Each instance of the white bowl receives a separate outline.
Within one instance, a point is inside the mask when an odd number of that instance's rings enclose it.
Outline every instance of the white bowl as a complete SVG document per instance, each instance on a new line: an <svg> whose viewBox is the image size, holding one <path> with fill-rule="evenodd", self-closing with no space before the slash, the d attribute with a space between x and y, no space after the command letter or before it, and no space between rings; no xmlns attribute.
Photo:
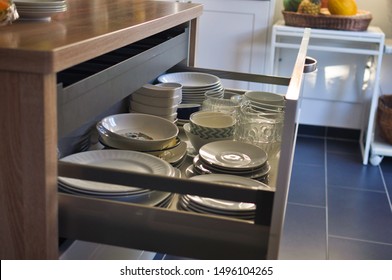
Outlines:
<svg viewBox="0 0 392 280"><path fill-rule="evenodd" d="M232 136L234 133L236 119L231 115L223 112L203 111L199 111L194 113L190 117L190 129L193 134L196 134L203 138L226 138Z"/></svg>
<svg viewBox="0 0 392 280"><path fill-rule="evenodd" d="M233 137L217 138L213 138L205 139L195 134L191 133L190 129L190 125L191 124L187 123L183 125L184 133L185 131L186 136L196 151L198 152L200 148L206 144L217 141L228 140L233 140Z"/></svg>
<svg viewBox="0 0 392 280"><path fill-rule="evenodd" d="M170 115L164 115L148 114L150 115L157 116L168 120L172 122L176 122L177 120L177 112L174 113ZM128 111L131 113L140 113L145 114L142 112L140 112L133 110Z"/></svg>
<svg viewBox="0 0 392 280"><path fill-rule="evenodd" d="M262 103L273 105L278 105L283 106L284 104L284 96L276 93L265 92L261 91L248 91L243 95L250 100Z"/></svg>
<svg viewBox="0 0 392 280"><path fill-rule="evenodd" d="M175 96L181 94L181 88L176 87L172 87L159 85L145 84L143 87L139 88L136 92L149 96L154 97L166 98L170 98Z"/></svg>
<svg viewBox="0 0 392 280"><path fill-rule="evenodd" d="M179 104L181 101L181 95L176 95L172 97L154 97L150 96L137 92L136 92L131 95L131 100L145 105L159 107L167 108L168 107L172 107Z"/></svg>
<svg viewBox="0 0 392 280"><path fill-rule="evenodd" d="M177 92L181 92L182 90L182 86L183 88L182 84L173 82L165 82L163 83L159 83L154 85L156 86L166 88L173 89L177 91Z"/></svg>
<svg viewBox="0 0 392 280"><path fill-rule="evenodd" d="M97 124L97 129L102 141L106 144L114 148L123 149L128 149L138 151L161 150L166 148L173 144L179 132L178 127L172 122L161 117L146 114L132 113L126 113L109 116L101 120L100 123L105 130L99 129Z"/></svg>
<svg viewBox="0 0 392 280"><path fill-rule="evenodd" d="M168 107L158 107L150 105L146 105L132 100L130 103L130 109L137 112L142 113L154 115L165 116L171 115L177 112L178 104Z"/></svg>

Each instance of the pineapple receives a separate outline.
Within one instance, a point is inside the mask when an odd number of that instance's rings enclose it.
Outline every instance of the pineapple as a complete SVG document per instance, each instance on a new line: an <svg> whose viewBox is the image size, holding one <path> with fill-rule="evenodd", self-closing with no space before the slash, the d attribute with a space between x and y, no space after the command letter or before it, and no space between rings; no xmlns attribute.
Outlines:
<svg viewBox="0 0 392 280"><path fill-rule="evenodd" d="M313 15L317 15L320 13L321 5L321 0L303 0L300 4L298 8L298 12L301 13Z"/></svg>

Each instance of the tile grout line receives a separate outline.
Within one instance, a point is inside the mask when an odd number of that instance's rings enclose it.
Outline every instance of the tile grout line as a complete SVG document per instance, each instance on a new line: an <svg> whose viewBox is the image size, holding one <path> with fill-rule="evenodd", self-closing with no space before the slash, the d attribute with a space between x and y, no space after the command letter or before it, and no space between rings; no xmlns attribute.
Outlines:
<svg viewBox="0 0 392 280"><path fill-rule="evenodd" d="M392 246L392 243L384 242L375 241L366 239L361 239L348 237L344 236L334 235L330 235L330 237L335 238L347 240L358 241L366 243L369 243L383 245Z"/></svg>
<svg viewBox="0 0 392 280"><path fill-rule="evenodd" d="M378 193L385 194L385 191L383 190L377 190L361 188L359 189L357 188L344 185L340 185L334 184L336 185L329 185L330 188L334 188L341 189L349 190L359 192L363 192ZM382 174L380 174L381 176L382 178ZM385 188L384 185L383 187Z"/></svg>
<svg viewBox="0 0 392 280"><path fill-rule="evenodd" d="M388 191L386 182L384 176L381 165L378 166L381 176L381 177L384 187L388 202L389 202L389 204L391 212L392 214L392 205L391 198Z"/></svg>
<svg viewBox="0 0 392 280"><path fill-rule="evenodd" d="M322 206L313 204L300 203L296 202L288 202L288 204L293 205L307 207L314 208L323 209L326 207Z"/></svg>
<svg viewBox="0 0 392 280"><path fill-rule="evenodd" d="M327 148L328 150L327 142L327 138L325 138L324 141L324 169L325 175L324 173L325 199L325 209L326 221L325 219L326 227L326 258L328 261L329 257L329 229L328 224L329 226L328 211L328 175L327 162L328 164L327 155Z"/></svg>

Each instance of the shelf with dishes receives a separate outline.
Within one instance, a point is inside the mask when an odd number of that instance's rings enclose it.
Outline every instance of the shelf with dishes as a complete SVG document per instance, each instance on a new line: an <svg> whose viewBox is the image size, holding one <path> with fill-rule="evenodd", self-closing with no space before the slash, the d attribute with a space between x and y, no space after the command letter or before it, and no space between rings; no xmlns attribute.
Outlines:
<svg viewBox="0 0 392 280"><path fill-rule="evenodd" d="M294 145L298 107L298 97L305 64L306 39L299 54L298 62L293 67L293 74L291 78L274 77L212 70L207 71L213 75L243 79L255 82L273 83L286 86L293 95L286 95L283 118L282 142L276 155L283 154L284 161L278 155L275 162L266 158L266 153L260 148L254 145L258 153L251 149L242 153L251 158L251 166L233 167L236 165L220 165L210 159L219 157L220 149L213 148L214 152L208 151L209 157L204 158L205 150L219 142L212 142L201 147L203 163L209 170L214 169L214 174L202 174L189 178L171 176L167 174L154 174L132 170L115 169L100 165L83 164L76 162L59 161L59 176L144 189L175 194L169 208L155 207L134 203L126 203L64 193L59 194L60 212L60 235L68 238L82 240L195 258L234 258L253 259L276 258L287 196ZM275 181L276 187L271 187L267 184L247 177L255 170L262 172L269 164L276 173ZM195 166L196 159L189 156L178 168L184 172L191 165ZM198 72L202 73L208 70L190 67L184 67L189 72ZM238 182L233 183L227 176L234 176ZM224 210L221 206L229 201L229 206ZM175 121L161 118L174 125ZM234 143L244 143L230 140L230 146ZM208 180L191 178L204 178L212 175ZM235 172L248 176L235 176ZM239 145L243 150L244 144ZM243 204L246 209L241 208Z"/></svg>
<svg viewBox="0 0 392 280"><path fill-rule="evenodd" d="M98 140L96 144L90 147L90 151L83 151L61 158L62 162L85 164L122 170L131 170L147 174L181 178L206 178L218 184L230 185L242 188L259 188L270 191L275 190L270 185L270 176L271 166L269 162L267 153L261 148L253 144L221 138L209 138L204 140L208 143L197 149L197 155L194 154L193 140L189 141L181 126L179 128L173 121L152 115L136 113L125 113L106 117L97 123ZM187 208L184 199L192 199L196 197L186 195L181 197L180 201L176 205L169 203L174 194L145 189L108 184L59 177L59 189L62 193L66 193L101 199L109 199L114 201L131 202L149 206L168 207L202 213L200 208L191 207ZM222 206L229 202L232 208L238 206L240 213L243 202L232 202L220 200L213 200ZM207 197L197 200L207 208L211 208L210 201ZM245 205L252 205L254 211L255 207L254 203L245 203ZM200 111L209 113L213 111Z"/></svg>
<svg viewBox="0 0 392 280"><path fill-rule="evenodd" d="M206 178L218 184L233 185L242 188L259 188L269 191L275 191L275 177L283 127L282 122L284 115L285 101L283 95L265 92L232 90L225 89L221 86L219 77L211 74L195 72L175 72L158 77L158 84L146 84L131 94L130 99L129 113L116 114L104 117L96 125L97 138L88 152L84 151L61 158L61 161L86 164L124 170L132 170L148 174L191 179ZM71 179L59 178L59 188L62 192L100 198L139 203L154 206L163 204L157 198L154 191L131 188L109 184L94 183ZM201 197L198 201L204 208L189 206L195 197L187 194L181 197L175 208L202 213L211 208L210 199ZM178 104L192 104L200 103L199 110L191 114L188 119L182 119L180 124L176 116ZM214 200L222 206L227 202L233 207L238 206L238 212L243 202ZM159 195L164 202L164 206L168 206L169 195L165 192ZM159 111L169 110L167 114L155 114ZM255 207L254 203L244 203L252 206L254 211ZM133 107L135 102L144 106ZM176 108L173 116L171 109ZM189 90L183 93L184 88ZM135 111L140 108L145 110Z"/></svg>

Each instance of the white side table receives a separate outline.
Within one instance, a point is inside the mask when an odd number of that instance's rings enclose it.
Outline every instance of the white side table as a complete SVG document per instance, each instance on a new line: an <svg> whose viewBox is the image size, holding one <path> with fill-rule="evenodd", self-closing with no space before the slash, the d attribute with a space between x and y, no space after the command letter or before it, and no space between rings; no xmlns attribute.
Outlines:
<svg viewBox="0 0 392 280"><path fill-rule="evenodd" d="M365 32L318 29L312 29L308 50L308 55L318 60L318 70L314 73L309 74L305 79L301 101L301 113L299 122L304 124L356 129L360 129L360 140L363 164L368 163L371 144L374 133L374 121L379 93L379 85L381 66L384 49L385 36L381 29L372 25ZM292 73L287 73L294 61L293 53L298 49L304 28L286 26L282 20L273 25L271 40L270 58L267 69L269 75L288 76Z"/></svg>
<svg viewBox="0 0 392 280"><path fill-rule="evenodd" d="M374 124L374 130L370 147L370 156L369 160L372 165L378 165L382 160L384 156L392 157L392 145L380 136L379 131L376 124L375 126ZM385 43L384 54L388 55L392 55L392 39L388 37L385 41ZM375 121L376 117L374 116L377 112L376 107L377 109L377 102L376 104L375 102L374 107L373 121ZM382 91L381 94L383 94Z"/></svg>

